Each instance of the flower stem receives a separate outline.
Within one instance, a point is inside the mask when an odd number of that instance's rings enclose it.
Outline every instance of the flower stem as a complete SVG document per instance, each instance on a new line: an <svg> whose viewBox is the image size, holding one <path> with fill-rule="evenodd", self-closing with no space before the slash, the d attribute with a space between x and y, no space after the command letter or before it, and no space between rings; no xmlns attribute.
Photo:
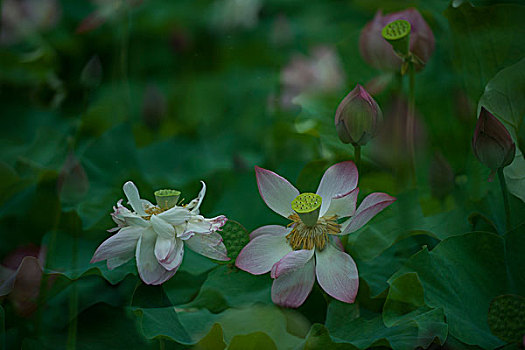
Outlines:
<svg viewBox="0 0 525 350"><path fill-rule="evenodd" d="M356 166L358 170L358 172L360 171L361 155L361 146L359 145L353 145L354 149L354 159Z"/></svg>
<svg viewBox="0 0 525 350"><path fill-rule="evenodd" d="M505 178L503 172L503 168L499 168L497 172L502 193L505 212L506 220L506 231L510 230L510 209L508 196L506 183Z"/></svg>
<svg viewBox="0 0 525 350"><path fill-rule="evenodd" d="M410 61L408 70L409 78L409 102L407 119L406 130L407 145L410 159L410 163L412 179L412 182L415 186L416 180L415 157L414 139L415 99L415 69L414 64Z"/></svg>

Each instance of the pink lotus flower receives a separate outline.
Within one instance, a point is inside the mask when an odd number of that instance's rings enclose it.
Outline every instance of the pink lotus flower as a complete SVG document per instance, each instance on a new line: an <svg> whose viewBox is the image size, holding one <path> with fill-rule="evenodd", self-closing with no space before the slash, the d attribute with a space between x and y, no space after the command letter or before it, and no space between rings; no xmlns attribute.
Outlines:
<svg viewBox="0 0 525 350"><path fill-rule="evenodd" d="M435 45L435 40L431 29L417 10L412 7L403 11L393 13L385 15L379 10L372 21L367 24L360 34L359 47L361 55L366 62L371 66L381 70L392 71L396 71L400 70L402 63L402 59L396 55L391 45L382 37L381 32L384 26L393 21L403 19L411 23L410 44L410 51L415 55L424 63L426 63L434 51ZM416 68L422 68L421 66Z"/></svg>
<svg viewBox="0 0 525 350"><path fill-rule="evenodd" d="M351 303L355 300L359 284L357 267L351 256L344 252L338 237L355 231L362 227L374 216L396 200L385 193L373 193L367 196L356 211L358 172L353 162L347 161L333 165L325 172L316 193L301 193L285 179L273 172L259 167L255 168L259 191L263 199L270 209L282 216L293 221L286 227L275 225L264 226L253 231L250 236L251 240L242 250L236 260L236 267L255 275L271 272L271 276L274 280L272 287L272 299L274 303L287 307L300 307L308 296L316 278L322 288L331 296L344 302ZM338 219L351 217L343 222Z"/></svg>

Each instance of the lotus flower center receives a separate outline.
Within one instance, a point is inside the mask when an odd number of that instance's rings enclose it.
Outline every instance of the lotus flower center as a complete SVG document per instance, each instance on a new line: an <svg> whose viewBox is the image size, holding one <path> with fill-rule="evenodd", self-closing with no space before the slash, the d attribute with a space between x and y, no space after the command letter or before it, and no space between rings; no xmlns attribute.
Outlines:
<svg viewBox="0 0 525 350"><path fill-rule="evenodd" d="M410 34L411 26L409 22L405 20L396 20L386 25L382 30L382 35L385 39L390 40L398 40Z"/></svg>
<svg viewBox="0 0 525 350"><path fill-rule="evenodd" d="M319 195L311 193L303 193L296 197L292 202L292 209L296 212L288 218L293 221L288 225L293 227L292 231L286 236L288 242L294 250L303 249L313 249L314 247L323 250L328 240L328 234L335 234L340 233L340 226L337 222L337 216L323 217L319 218L320 207L322 203L322 199Z"/></svg>
<svg viewBox="0 0 525 350"><path fill-rule="evenodd" d="M149 215L142 217L147 220L148 220L152 217L150 216L159 214L176 206L181 192L176 190L166 189L161 189L163 190L158 190L154 192L155 197L157 202L157 206L149 206L143 210Z"/></svg>

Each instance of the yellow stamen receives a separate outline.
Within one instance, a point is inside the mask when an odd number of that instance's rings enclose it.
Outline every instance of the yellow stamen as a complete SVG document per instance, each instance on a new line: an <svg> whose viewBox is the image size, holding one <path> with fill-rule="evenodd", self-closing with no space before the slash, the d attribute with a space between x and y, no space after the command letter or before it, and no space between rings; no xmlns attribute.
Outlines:
<svg viewBox="0 0 525 350"><path fill-rule="evenodd" d="M337 216L323 217L319 218L317 223L312 226L305 225L302 221L298 214L293 213L289 218L292 222L287 227L293 227L291 232L286 237L289 243L294 250L303 249L313 249L314 247L323 250L328 240L328 235L330 234L334 235L339 234L341 225L337 223Z"/></svg>

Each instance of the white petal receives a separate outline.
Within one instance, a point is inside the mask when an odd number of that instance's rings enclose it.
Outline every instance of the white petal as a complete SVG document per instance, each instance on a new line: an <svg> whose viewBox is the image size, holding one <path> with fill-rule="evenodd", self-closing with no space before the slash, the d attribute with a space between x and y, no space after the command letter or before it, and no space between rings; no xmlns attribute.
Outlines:
<svg viewBox="0 0 525 350"><path fill-rule="evenodd" d="M299 194L298 190L284 178L273 172L256 166L255 168L259 193L269 208L275 212L287 218L294 213L291 207L291 203Z"/></svg>
<svg viewBox="0 0 525 350"><path fill-rule="evenodd" d="M172 250L175 238L165 238L161 236L158 236L156 240L154 253L155 252L156 257L159 262L162 260L166 259L166 258Z"/></svg>
<svg viewBox="0 0 525 350"><path fill-rule="evenodd" d="M274 264L276 263L292 250L285 236L265 234L258 236L249 242L240 252L235 262L236 266L241 269L255 275L263 274L269 272Z"/></svg>
<svg viewBox="0 0 525 350"><path fill-rule="evenodd" d="M271 296L274 303L282 306L296 308L303 304L311 291L315 280L315 266L314 259L310 259L303 267L286 274L284 274L275 279L272 285Z"/></svg>
<svg viewBox="0 0 525 350"><path fill-rule="evenodd" d="M175 237L175 230L173 226L168 223L164 220L160 218L156 215L152 215L150 219L153 229L158 235L164 238L169 239Z"/></svg>
<svg viewBox="0 0 525 350"><path fill-rule="evenodd" d="M291 252L286 255L274 265L271 270L271 277L276 278L284 274L289 273L296 269L301 268L311 259L314 253L314 249L304 249L302 250L295 250Z"/></svg>
<svg viewBox="0 0 525 350"><path fill-rule="evenodd" d="M358 174L357 169L354 163L350 161L345 161L334 165L327 169L322 178L316 193L322 197L322 203L320 211L322 217L329 207L331 202L332 198L346 194L356 188L358 179Z"/></svg>
<svg viewBox="0 0 525 350"><path fill-rule="evenodd" d="M227 219L226 217L222 215L214 218L208 219L200 215L193 215L189 220L187 226L185 230L186 233L203 233L208 234L206 233L214 232L218 230L226 223Z"/></svg>
<svg viewBox="0 0 525 350"><path fill-rule="evenodd" d="M356 208L357 199L359 191L359 188L356 188L349 193L342 196L337 196L332 199L328 208L326 212L320 216L331 216L336 215L340 218L348 217L354 215Z"/></svg>
<svg viewBox="0 0 525 350"><path fill-rule="evenodd" d="M200 206L204 198L206 191L206 187L205 183L201 180L202 187L201 191L200 191L198 196L189 203L186 207L187 209L192 210L190 211L198 215Z"/></svg>
<svg viewBox="0 0 525 350"><path fill-rule="evenodd" d="M266 234L281 236L287 235L290 231L290 229L283 226L277 225L267 225L259 228L250 233L250 239L252 240L256 237Z"/></svg>
<svg viewBox="0 0 525 350"><path fill-rule="evenodd" d="M159 214L156 215L161 218L168 223L172 225L179 225L190 219L192 215L189 210L183 207L176 206L172 208Z"/></svg>
<svg viewBox="0 0 525 350"><path fill-rule="evenodd" d="M331 244L327 244L323 251L316 251L316 273L319 284L329 295L341 301L349 303L354 302L358 289L359 284L358 271L356 265L351 256L346 253L339 250Z"/></svg>
<svg viewBox="0 0 525 350"><path fill-rule="evenodd" d="M143 230L142 228L129 226L123 228L116 234L110 237L99 246L92 257L91 262L92 263L116 257L124 256L128 256L130 252L134 251L138 240Z"/></svg>
<svg viewBox="0 0 525 350"><path fill-rule="evenodd" d="M162 260L158 260L161 265L166 269L171 271L178 268L182 262L184 253L184 243L179 239L175 238L171 246L171 249L166 257ZM157 240L160 238L158 236Z"/></svg>
<svg viewBox="0 0 525 350"><path fill-rule="evenodd" d="M130 260L135 256L135 250L133 250L133 251L125 255L117 257L107 259L107 266L109 270L112 270L126 263Z"/></svg>
<svg viewBox="0 0 525 350"><path fill-rule="evenodd" d="M197 234L190 238L184 241L187 246L194 251L199 254L203 255L212 259L224 261L231 260L227 255L226 248L222 242L222 238L217 232L213 232L209 234Z"/></svg>
<svg viewBox="0 0 525 350"><path fill-rule="evenodd" d="M136 213L141 216L146 216L141 199L140 198L138 190L134 183L130 181L128 181L123 185L123 189L126 196L131 206Z"/></svg>
<svg viewBox="0 0 525 350"><path fill-rule="evenodd" d="M136 254L137 268L140 276L144 283L155 285L161 284L170 278L175 274L176 270L169 271L159 264L155 256L154 251L155 243L157 236L153 230L149 229L144 232L137 243Z"/></svg>

